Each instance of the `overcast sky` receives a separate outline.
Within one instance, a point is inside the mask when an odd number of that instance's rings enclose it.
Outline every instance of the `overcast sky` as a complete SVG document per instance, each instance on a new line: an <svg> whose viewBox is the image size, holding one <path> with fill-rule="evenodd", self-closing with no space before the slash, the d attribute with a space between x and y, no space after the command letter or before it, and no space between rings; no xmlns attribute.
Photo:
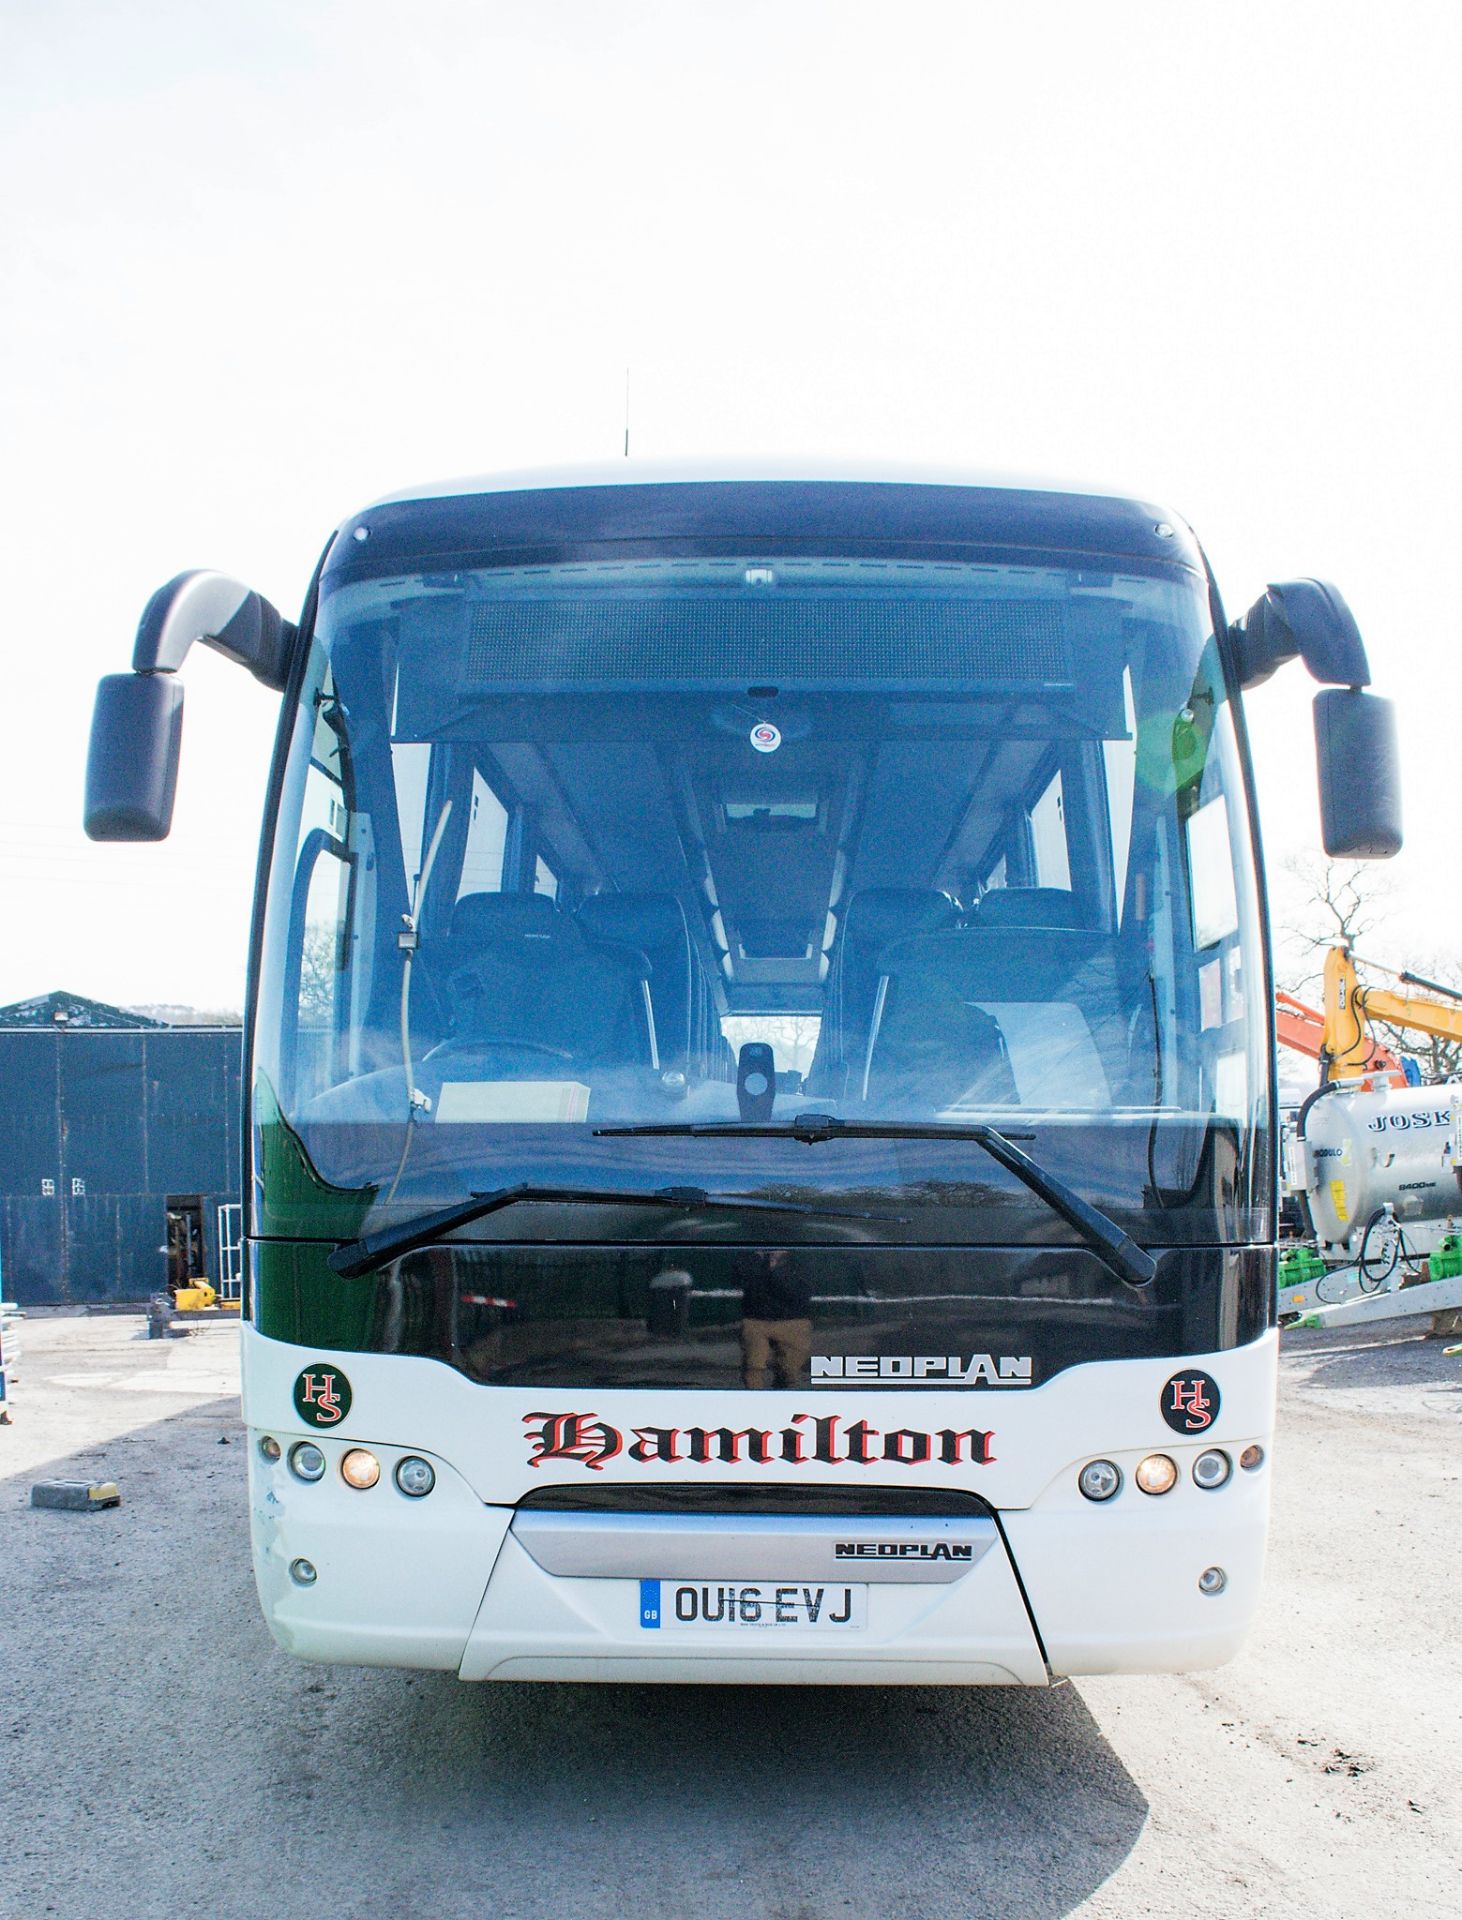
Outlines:
<svg viewBox="0 0 1462 1920"><path fill-rule="evenodd" d="M1342 586L1368 639L1377 687L1400 701L1409 829L1379 958L1462 954L1457 836L1458 206L1462 10L1448 4L919 4L449 0L247 0L226 10L151 0L0 0L0 353L7 616L0 791L0 875L9 895L0 1002L61 986L110 1000L240 1005L251 871L276 698L210 654L192 659L175 835L159 848L89 848L78 828L85 743L95 678L127 666L138 613L153 587L188 565L233 572L294 613L331 526L373 496L424 478L617 456L629 364L636 457L823 455L1109 480L1182 512L1207 546L1233 617L1273 580L1315 573ZM1250 703L1270 863L1318 844L1308 679L1293 665Z"/></svg>

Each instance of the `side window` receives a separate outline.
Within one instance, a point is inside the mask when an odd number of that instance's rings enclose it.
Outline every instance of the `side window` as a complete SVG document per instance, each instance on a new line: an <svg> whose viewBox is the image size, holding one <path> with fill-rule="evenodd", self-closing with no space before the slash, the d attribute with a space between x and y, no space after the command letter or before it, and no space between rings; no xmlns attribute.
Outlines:
<svg viewBox="0 0 1462 1920"><path fill-rule="evenodd" d="M342 1071L339 1059L340 1037L346 1026L347 969L350 957L346 939L352 869L352 819L347 799L340 736L327 718L331 705L328 677L317 716L302 811L302 836L291 917L295 928L297 973L293 985L295 1024L295 1098L304 1101L335 1083Z"/></svg>
<svg viewBox="0 0 1462 1920"><path fill-rule="evenodd" d="M509 814L503 802L478 772L473 773L471 809L457 898L480 892L495 892L501 889Z"/></svg>
<svg viewBox="0 0 1462 1920"><path fill-rule="evenodd" d="M556 899L559 891L559 877L540 855L535 862L534 892Z"/></svg>
<svg viewBox="0 0 1462 1920"><path fill-rule="evenodd" d="M398 742L391 746L392 767L402 848L402 855L408 899L424 852L424 816L432 750L426 743Z"/></svg>
<svg viewBox="0 0 1462 1920"><path fill-rule="evenodd" d="M1194 946L1199 952L1216 946L1239 930L1239 914L1235 883L1235 861L1226 795L1220 791L1197 807L1186 822Z"/></svg>
<svg viewBox="0 0 1462 1920"><path fill-rule="evenodd" d="M1212 642L1202 655L1188 700L1175 719L1172 733L1178 819L1182 822L1182 867L1186 868L1190 932L1198 992L1196 1045L1201 1083L1198 1102L1225 1116L1245 1118L1253 1101L1262 1098L1268 1063L1260 1038L1265 1033L1261 978L1243 959L1258 950L1257 903L1241 879L1248 873L1244 810L1235 800L1242 791L1232 717Z"/></svg>
<svg viewBox="0 0 1462 1920"><path fill-rule="evenodd" d="M1103 749L1108 821L1110 830L1116 914L1119 926L1125 917L1125 900L1134 804L1137 750L1135 710L1130 666L1123 668L1123 693L1126 737L1104 740Z"/></svg>
<svg viewBox="0 0 1462 1920"><path fill-rule="evenodd" d="M1034 874L1033 881L1037 887L1070 890L1071 878L1061 777L1058 770L1030 811L1029 817Z"/></svg>
<svg viewBox="0 0 1462 1920"><path fill-rule="evenodd" d="M307 1100L336 1082L337 1077L335 1054L340 1025L345 955L343 950L349 890L350 867L343 848L316 840L305 856L312 859L306 891L300 952L297 1006L296 1099Z"/></svg>

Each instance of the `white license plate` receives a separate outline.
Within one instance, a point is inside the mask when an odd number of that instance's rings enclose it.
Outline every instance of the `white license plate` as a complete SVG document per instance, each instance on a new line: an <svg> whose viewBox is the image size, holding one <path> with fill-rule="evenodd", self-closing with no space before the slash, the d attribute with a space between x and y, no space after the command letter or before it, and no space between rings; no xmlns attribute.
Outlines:
<svg viewBox="0 0 1462 1920"><path fill-rule="evenodd" d="M639 1616L642 1629L774 1629L783 1628L829 1630L862 1628L866 1620L866 1585L752 1581L716 1581L682 1582L641 1579Z"/></svg>

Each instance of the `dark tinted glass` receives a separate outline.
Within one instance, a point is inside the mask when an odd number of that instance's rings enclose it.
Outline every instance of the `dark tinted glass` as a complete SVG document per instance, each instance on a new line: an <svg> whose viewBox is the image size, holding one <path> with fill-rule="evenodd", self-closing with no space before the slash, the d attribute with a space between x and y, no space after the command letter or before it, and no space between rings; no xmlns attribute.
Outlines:
<svg viewBox="0 0 1462 1920"><path fill-rule="evenodd" d="M1255 1203L1253 1131L1266 1089L1255 895L1233 729L1201 590L1191 576L1027 566L747 556L407 574L341 586L325 598L286 780L270 897L258 1059L264 1090L320 1181L361 1197L356 1213L424 1206L518 1179L902 1195L916 1235L983 1238L977 1189L1001 1192L1003 1224L1040 1206L966 1148L600 1139L596 1125L737 1120L737 1050L767 1044L774 1054L773 1119L801 1112L953 1125L979 1118L1039 1139L1039 1154L1102 1205L1139 1212L1247 1218Z"/></svg>

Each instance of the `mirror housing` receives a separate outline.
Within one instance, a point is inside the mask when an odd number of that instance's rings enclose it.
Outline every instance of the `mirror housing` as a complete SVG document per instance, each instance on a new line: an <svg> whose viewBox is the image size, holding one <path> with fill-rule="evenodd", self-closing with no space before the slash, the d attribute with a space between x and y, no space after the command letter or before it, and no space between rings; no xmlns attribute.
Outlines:
<svg viewBox="0 0 1462 1920"><path fill-rule="evenodd" d="M94 710L87 774L84 829L93 840L156 841L168 836L175 795L182 727L183 689L174 678L194 643L203 643L251 671L264 685L282 692L288 679L299 631L262 596L225 575L197 570L180 574L152 596L144 610L135 639L132 674L107 676L101 681Z"/></svg>
<svg viewBox="0 0 1462 1920"><path fill-rule="evenodd" d="M287 681L297 629L259 594L225 575L196 569L179 575L153 595L143 612L134 646L133 670L140 674L177 672L195 642L201 642L248 669L266 686L281 692Z"/></svg>
<svg viewBox="0 0 1462 1920"><path fill-rule="evenodd" d="M1314 715L1322 836L1326 855L1343 858L1389 858L1399 851L1403 841L1399 754L1392 702L1353 687L1328 689L1315 695Z"/></svg>
<svg viewBox="0 0 1462 1920"><path fill-rule="evenodd" d="M93 717L86 775L84 826L88 838L101 841L157 841L166 837L170 829L177 781L183 712L183 687L172 676L128 674L106 675L99 684Z"/></svg>
<svg viewBox="0 0 1462 1920"><path fill-rule="evenodd" d="M1229 631L1242 688L1248 689L1268 679L1278 666L1297 656L1302 659L1313 677L1324 685L1360 688L1371 683L1366 651L1355 620L1345 600L1332 584L1310 578L1270 585L1263 596Z"/></svg>

